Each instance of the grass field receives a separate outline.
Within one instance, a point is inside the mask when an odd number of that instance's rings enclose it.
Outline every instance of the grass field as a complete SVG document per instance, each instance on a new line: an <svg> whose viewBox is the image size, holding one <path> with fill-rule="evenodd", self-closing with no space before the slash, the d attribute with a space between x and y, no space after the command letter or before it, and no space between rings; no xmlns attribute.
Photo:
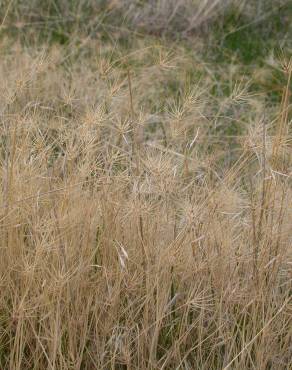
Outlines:
<svg viewBox="0 0 292 370"><path fill-rule="evenodd" d="M0 157L1 179L0 228L0 369L19 370L163 369L291 370L292 356L292 268L292 133L291 129L292 45L292 8L289 1L251 0L174 1L4 0L0 5Z"/></svg>

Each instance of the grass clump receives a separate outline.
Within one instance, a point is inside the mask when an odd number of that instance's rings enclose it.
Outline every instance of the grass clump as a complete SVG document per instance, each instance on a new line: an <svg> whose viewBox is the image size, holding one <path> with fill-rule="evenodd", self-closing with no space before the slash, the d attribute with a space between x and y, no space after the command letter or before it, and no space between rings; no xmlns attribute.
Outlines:
<svg viewBox="0 0 292 370"><path fill-rule="evenodd" d="M9 369L288 369L291 362L291 171L292 165L291 130L291 87L292 63L289 57L270 55L267 64L261 56L252 68L231 48L232 59L217 60L204 49L208 41L216 39L217 34L180 41L135 34L121 43L114 37L80 37L63 29L59 36L66 35L66 39L34 41L6 33L1 39L0 78L0 166L1 170L0 239L1 258L0 263L0 368ZM68 12L75 3L55 2L55 9L65 6ZM282 99L273 99L268 95L275 89ZM191 40L196 40L196 48L192 48Z"/></svg>

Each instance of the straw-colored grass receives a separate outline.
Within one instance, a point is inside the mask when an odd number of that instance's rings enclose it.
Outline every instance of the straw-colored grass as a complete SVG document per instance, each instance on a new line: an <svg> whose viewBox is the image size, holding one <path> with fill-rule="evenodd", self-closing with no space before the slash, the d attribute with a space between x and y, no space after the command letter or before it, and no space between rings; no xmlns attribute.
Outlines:
<svg viewBox="0 0 292 370"><path fill-rule="evenodd" d="M265 107L264 99L252 95L245 80L236 81L231 68L227 72L231 88L230 94L219 99L213 92L218 83L207 65L198 63L194 66L180 47L170 51L157 44L139 44L125 55L116 47L87 40L86 48L72 49L54 46L46 50L29 49L2 39L0 66L1 169L0 310L0 368L15 370L48 369L62 370L69 369L288 369L291 364L291 206L292 202L291 169L290 85L292 68L291 61L276 65L286 77L280 106ZM192 82L185 73L192 68L205 71L205 77ZM225 127L241 122L243 131L230 135Z"/></svg>

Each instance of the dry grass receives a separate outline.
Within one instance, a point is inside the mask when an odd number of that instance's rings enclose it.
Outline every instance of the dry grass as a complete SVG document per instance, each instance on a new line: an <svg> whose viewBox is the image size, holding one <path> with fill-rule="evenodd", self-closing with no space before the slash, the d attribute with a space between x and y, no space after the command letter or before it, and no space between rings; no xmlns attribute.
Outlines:
<svg viewBox="0 0 292 370"><path fill-rule="evenodd" d="M184 71L189 67L187 57L180 49L170 52L157 45L141 45L125 56L115 48L92 41L87 44L86 54L72 60L68 50L55 47L45 52L27 49L2 40L0 67L1 88L1 231L0 364L3 369L264 369L288 369L291 364L291 191L291 130L289 125L291 62L282 66L287 81L277 115L260 98L249 95L246 82L235 83L231 94L219 102L210 94L215 79L211 76L193 85L184 80ZM249 121L243 136L234 138L237 144L229 151L223 136L217 141L213 128L231 116L236 120ZM175 77L185 82L170 94L168 88Z"/></svg>

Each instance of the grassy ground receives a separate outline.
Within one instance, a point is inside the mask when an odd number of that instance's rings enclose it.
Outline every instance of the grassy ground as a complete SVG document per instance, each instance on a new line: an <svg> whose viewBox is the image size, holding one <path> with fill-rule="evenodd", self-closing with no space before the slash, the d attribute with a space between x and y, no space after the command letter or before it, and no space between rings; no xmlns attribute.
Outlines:
<svg viewBox="0 0 292 370"><path fill-rule="evenodd" d="M111 1L5 1L0 4L0 138L1 142L0 267L0 368L5 369L259 369L288 369L291 364L291 206L292 198L291 97L292 51L291 6L288 1L208 2L203 9L193 2Z"/></svg>

